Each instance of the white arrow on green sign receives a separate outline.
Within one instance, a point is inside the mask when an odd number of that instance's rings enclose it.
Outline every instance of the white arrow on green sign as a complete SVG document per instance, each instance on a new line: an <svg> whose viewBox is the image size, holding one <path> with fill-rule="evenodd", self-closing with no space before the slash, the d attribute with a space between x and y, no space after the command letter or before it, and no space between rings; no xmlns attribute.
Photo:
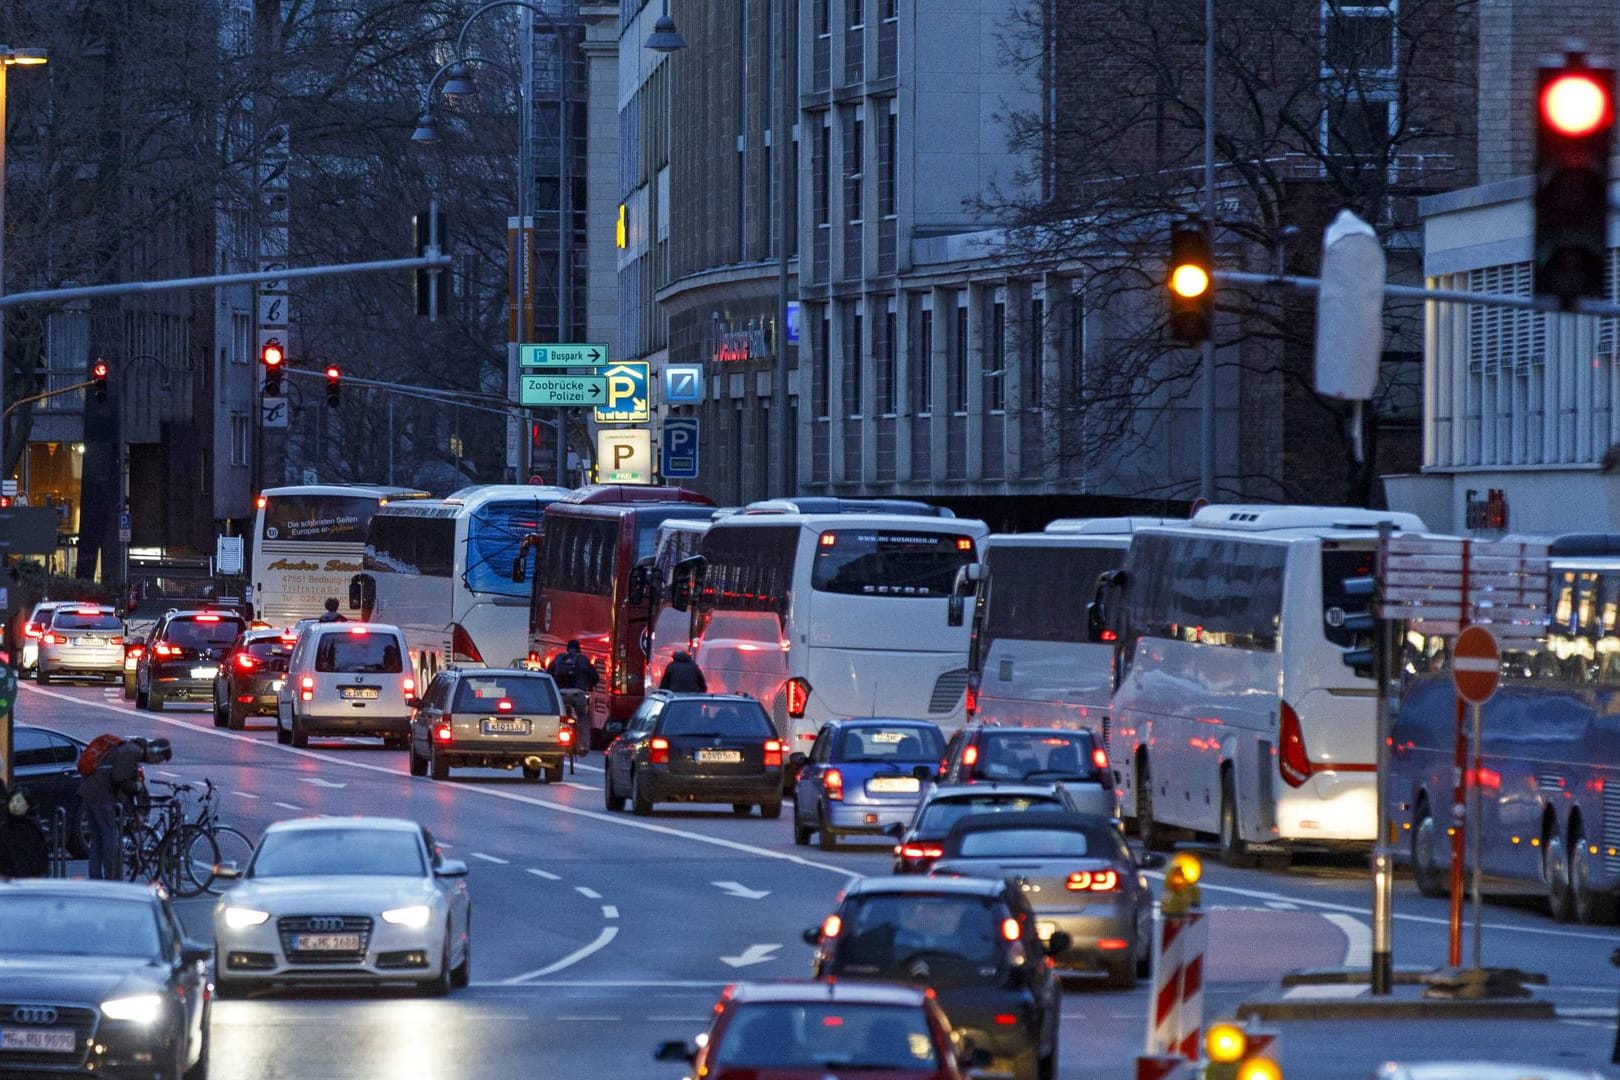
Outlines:
<svg viewBox="0 0 1620 1080"><path fill-rule="evenodd" d="M596 367L610 363L608 346L604 344L586 343L569 343L565 344L519 344L519 367L546 368Z"/></svg>
<svg viewBox="0 0 1620 1080"><path fill-rule="evenodd" d="M520 404L526 406L589 406L601 403L605 399L606 379L601 376L576 376L560 374L522 374L520 378Z"/></svg>

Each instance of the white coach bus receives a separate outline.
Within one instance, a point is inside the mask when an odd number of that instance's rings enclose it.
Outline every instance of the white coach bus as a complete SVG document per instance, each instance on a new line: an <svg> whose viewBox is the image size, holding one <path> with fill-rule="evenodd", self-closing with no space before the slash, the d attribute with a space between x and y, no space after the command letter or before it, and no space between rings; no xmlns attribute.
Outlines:
<svg viewBox="0 0 1620 1080"><path fill-rule="evenodd" d="M1091 630L1098 637L1114 634L1116 689L1111 702L1109 751L1125 810L1148 845L1161 848L1178 830L1218 835L1223 859L1234 865L1250 864L1260 853L1285 855L1295 846L1369 845L1375 834L1376 729L1374 684L1343 663L1352 633L1342 626L1344 579L1372 574L1379 522L1388 521L1400 531L1424 531L1415 515L1346 508L1217 505L1203 508L1184 526L1143 529L1134 535L1122 569L1101 579Z"/></svg>

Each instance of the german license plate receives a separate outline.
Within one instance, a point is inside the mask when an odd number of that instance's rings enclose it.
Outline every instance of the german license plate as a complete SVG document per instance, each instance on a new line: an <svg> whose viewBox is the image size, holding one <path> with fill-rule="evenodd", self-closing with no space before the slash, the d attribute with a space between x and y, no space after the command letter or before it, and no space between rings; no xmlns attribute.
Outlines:
<svg viewBox="0 0 1620 1080"><path fill-rule="evenodd" d="M205 667L195 667L191 669L191 677L198 680L205 679L213 679L217 674L217 668L212 666Z"/></svg>
<svg viewBox="0 0 1620 1080"><path fill-rule="evenodd" d="M356 934L299 934L294 945L296 951L344 951L352 952L360 950L360 936Z"/></svg>
<svg viewBox="0 0 1620 1080"><path fill-rule="evenodd" d="M916 777L875 777L868 781L868 790L874 793L917 793L920 789L920 783Z"/></svg>
<svg viewBox="0 0 1620 1080"><path fill-rule="evenodd" d="M728 764L741 762L742 756L740 750L731 750L701 749L696 752L695 760L700 763Z"/></svg>
<svg viewBox="0 0 1620 1080"><path fill-rule="evenodd" d="M482 731L487 734L528 734L530 730L530 722L525 719L510 719L490 718L482 721Z"/></svg>
<svg viewBox="0 0 1620 1080"><path fill-rule="evenodd" d="M72 640L72 644L77 647L85 647L100 644L95 638L77 637Z"/></svg>
<svg viewBox="0 0 1620 1080"><path fill-rule="evenodd" d="M72 1053L78 1048L75 1032L67 1028L25 1028L5 1027L0 1029L0 1050Z"/></svg>
<svg viewBox="0 0 1620 1080"><path fill-rule="evenodd" d="M341 687L341 697L345 700L374 700L379 698L379 689L374 687Z"/></svg>

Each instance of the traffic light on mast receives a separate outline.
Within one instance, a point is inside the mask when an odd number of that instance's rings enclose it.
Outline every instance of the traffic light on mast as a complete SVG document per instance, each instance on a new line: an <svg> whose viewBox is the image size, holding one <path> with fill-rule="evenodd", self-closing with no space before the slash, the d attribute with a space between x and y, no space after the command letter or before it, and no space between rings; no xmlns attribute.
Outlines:
<svg viewBox="0 0 1620 1080"><path fill-rule="evenodd" d="M1203 343L1211 336L1214 302L1211 252L1207 234L1203 226L1194 222L1175 226L1171 234L1171 255L1168 279L1170 307L1170 333L1175 341L1191 344Z"/></svg>
<svg viewBox="0 0 1620 1080"><path fill-rule="evenodd" d="M263 397L282 397L281 379L285 359L283 349L278 339L271 338L262 346L260 361L264 368Z"/></svg>
<svg viewBox="0 0 1620 1080"><path fill-rule="evenodd" d="M336 365L330 364L325 368L326 380L326 403L328 407L336 408L340 404L341 376L340 370Z"/></svg>
<svg viewBox="0 0 1620 1080"><path fill-rule="evenodd" d="M1588 66L1582 53L1570 52L1562 66L1539 69L1536 132L1534 291L1555 297L1568 308L1578 296L1604 296L1610 152L1613 139L1615 70Z"/></svg>
<svg viewBox="0 0 1620 1080"><path fill-rule="evenodd" d="M109 365L104 360L98 360L93 363L91 370L91 377L94 400L98 402L104 402L107 397L107 388L109 372Z"/></svg>

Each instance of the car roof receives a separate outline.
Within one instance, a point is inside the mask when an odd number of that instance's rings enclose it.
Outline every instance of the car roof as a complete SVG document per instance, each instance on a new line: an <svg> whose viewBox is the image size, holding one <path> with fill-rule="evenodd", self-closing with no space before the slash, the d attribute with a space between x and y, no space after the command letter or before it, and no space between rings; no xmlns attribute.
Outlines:
<svg viewBox="0 0 1620 1080"><path fill-rule="evenodd" d="M1000 897L1006 889L1006 882L988 878L937 878L906 875L870 877L859 879L845 889L845 897L887 894L904 895L926 895L930 894L988 898Z"/></svg>
<svg viewBox="0 0 1620 1080"><path fill-rule="evenodd" d="M239 611L231 609L183 609L167 611L163 616L172 621L183 618L194 619L200 616L215 616L221 620L228 619L238 620L245 624L248 619Z"/></svg>
<svg viewBox="0 0 1620 1080"><path fill-rule="evenodd" d="M105 880L54 878L18 878L10 880L0 879L0 895L9 892L23 892L38 895L70 896L89 899L106 899L152 901L160 895L158 887L151 883L117 882Z"/></svg>
<svg viewBox="0 0 1620 1080"><path fill-rule="evenodd" d="M843 727L880 726L912 726L922 728L930 728L938 730L938 725L932 721L923 719L898 717L843 717L829 720L825 724Z"/></svg>
<svg viewBox="0 0 1620 1080"><path fill-rule="evenodd" d="M418 833L421 827L416 823L405 819L358 815L354 816L317 816L287 819L272 823L265 832L316 831L341 828Z"/></svg>
<svg viewBox="0 0 1620 1080"><path fill-rule="evenodd" d="M362 630L367 633L388 633L403 637L402 633L397 625L378 622L368 622L356 620L346 620L341 622L315 622L305 629L317 634L336 633L356 633Z"/></svg>
<svg viewBox="0 0 1620 1080"><path fill-rule="evenodd" d="M1013 831L1027 829L1059 830L1081 832L1096 828L1114 829L1114 820L1093 814L1081 814L1044 811L1034 811L1016 814L999 813L991 814L971 814L953 823L950 834L957 834L996 831Z"/></svg>
<svg viewBox="0 0 1620 1080"><path fill-rule="evenodd" d="M969 784L933 785L926 797L929 802L993 794L1016 796L1057 796L1058 783L1036 784L1018 782L1008 783L992 780L982 780Z"/></svg>
<svg viewBox="0 0 1620 1080"><path fill-rule="evenodd" d="M79 746L87 745L85 739L68 734L56 729L38 725L22 724L15 724L12 732L29 731L34 731L62 738Z"/></svg>
<svg viewBox="0 0 1620 1080"><path fill-rule="evenodd" d="M920 1005L926 1000L926 991L918 987L896 984L826 980L822 981L792 981L737 984L730 987L726 996L734 1004L767 1002Z"/></svg>
<svg viewBox="0 0 1620 1080"><path fill-rule="evenodd" d="M759 705L758 700L747 694L741 693L734 694L724 693L691 693L660 689L652 692L649 696L654 696L666 700L696 700L733 702Z"/></svg>
<svg viewBox="0 0 1620 1080"><path fill-rule="evenodd" d="M450 667L439 673L456 677L485 677L490 676L536 678L549 680L552 678L549 673L543 671L509 667L499 668L468 668Z"/></svg>
<svg viewBox="0 0 1620 1080"><path fill-rule="evenodd" d="M1084 728L1044 727L1007 727L997 724L974 724L964 728L964 735L973 734L1002 734L1018 736L1047 737L1081 737L1096 743L1097 739L1094 731Z"/></svg>

